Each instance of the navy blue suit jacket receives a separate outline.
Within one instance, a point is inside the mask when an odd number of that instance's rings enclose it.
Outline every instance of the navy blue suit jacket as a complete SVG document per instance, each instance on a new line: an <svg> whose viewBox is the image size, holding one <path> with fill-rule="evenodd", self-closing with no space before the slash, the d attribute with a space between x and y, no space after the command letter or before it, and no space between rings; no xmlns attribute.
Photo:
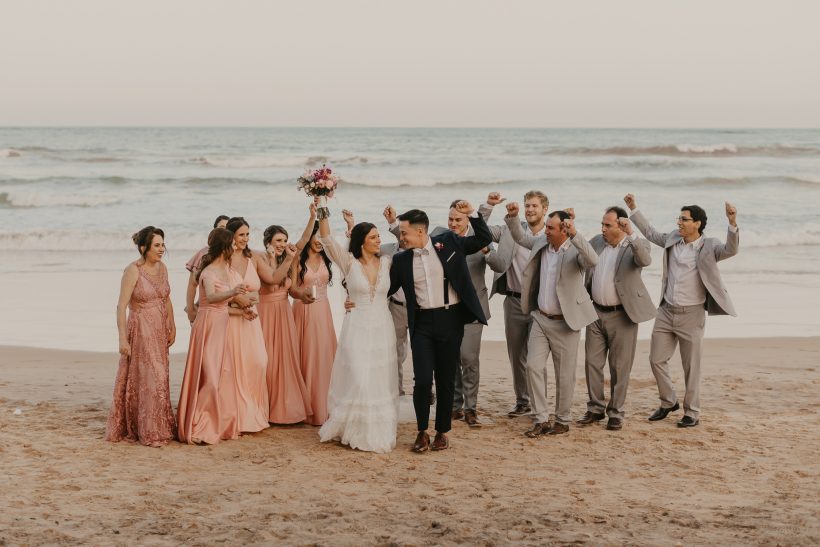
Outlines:
<svg viewBox="0 0 820 547"><path fill-rule="evenodd" d="M480 217L469 217L475 235L465 237L459 236L450 231L431 237L433 247L440 243L442 248L435 251L442 265L445 276L459 297L461 304L462 321L467 324L476 321L487 324L481 305L472 283L465 256L479 251L491 243L492 235L484 220ZM413 269L413 250L405 250L394 255L390 271L391 283L389 294L393 294L401 287L405 292L409 330L412 337L416 312L419 308L416 300Z"/></svg>

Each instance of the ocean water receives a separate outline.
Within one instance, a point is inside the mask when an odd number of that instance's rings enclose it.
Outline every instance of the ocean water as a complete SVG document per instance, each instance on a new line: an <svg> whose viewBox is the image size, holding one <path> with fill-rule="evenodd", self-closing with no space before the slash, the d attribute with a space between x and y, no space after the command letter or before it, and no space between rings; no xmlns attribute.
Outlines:
<svg viewBox="0 0 820 547"><path fill-rule="evenodd" d="M707 235L725 238L724 200L738 207L742 253L723 264L731 292L751 291L755 304L750 311L742 300L737 306L761 317L759 324L772 326L771 310L779 309L780 289L807 293L794 306L816 301L820 283L820 130L417 129L215 128L0 128L0 276L10 281L41 274L70 279L92 274L119 283L119 272L135 254L129 235L149 223L165 229L168 267L182 277L182 266L194 250L202 246L216 214L243 215L251 225L252 247L261 248L261 233L268 224L282 224L294 234L300 232L306 218L308 198L296 189L295 181L304 169L328 164L343 179L337 197L330 204L332 210L352 209L357 218L385 226L380 213L388 202L400 211L412 208L426 209L434 224L445 224L448 204L457 197L478 204L494 189L517 201L530 189L540 189L550 197L551 209L575 207L579 229L590 238L598 231L602 211L631 192L658 228L672 230L681 204L700 204L709 216ZM89 296L81 305L90 318L102 313L108 325L114 303ZM776 333L820 334L817 320L802 331L789 321ZM0 343L33 343L28 337L0 333ZM658 259L645 273L650 283L659 280L660 263ZM15 325L14 311L4 306L0 325ZM185 301L181 289L173 297L180 313ZM44 304L37 299L45 288L29 296L35 309ZM499 208L490 223L502 223L503 209ZM48 321L49 309L41 309L41 321ZM336 227L341 230L340 215L334 216Z"/></svg>

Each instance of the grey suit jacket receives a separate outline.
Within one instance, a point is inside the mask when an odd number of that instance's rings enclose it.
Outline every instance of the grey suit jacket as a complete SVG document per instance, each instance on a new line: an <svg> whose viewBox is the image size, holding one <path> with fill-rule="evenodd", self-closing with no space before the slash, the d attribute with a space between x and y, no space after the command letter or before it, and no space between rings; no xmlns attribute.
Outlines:
<svg viewBox="0 0 820 547"><path fill-rule="evenodd" d="M731 257L737 254L739 247L739 232L733 232L727 229L727 238L725 244L716 238L708 238L704 236L704 242L699 251L697 261L698 273L707 293L705 307L710 315L726 315L737 316L736 312L720 274L717 262ZM661 295L661 302L666 291L668 276L668 264L671 247L681 241L682 237L678 232L662 233L657 231L646 218L641 211L634 211L631 217L632 221L650 242L664 248L664 256Z"/></svg>
<svg viewBox="0 0 820 547"><path fill-rule="evenodd" d="M505 294L507 289L506 280L507 272L511 266L517 245L512 236L506 224L502 225L488 226L491 232L493 242L498 244L495 257L493 262L487 261L494 273L490 294L490 297L498 293ZM479 208L479 212L487 222L494 208L484 203ZM522 228L526 228L526 222L522 220L521 224Z"/></svg>
<svg viewBox="0 0 820 547"><path fill-rule="evenodd" d="M564 320L572 330L578 331L599 318L584 284L585 271L597 264L597 254L587 240L579 233L571 241L570 247L560 255L562 260L559 265L556 290ZM534 236L526 234L518 218L504 218L515 242L532 250L523 274L521 306L524 314L538 309L537 301L540 285L541 256L547 249L547 240L545 235Z"/></svg>
<svg viewBox="0 0 820 547"><path fill-rule="evenodd" d="M656 309L649 295L641 276L642 268L651 265L650 242L642 237L632 241L627 238L627 243L619 251L614 278L615 288L627 315L632 322L639 323L655 318ZM592 238L589 242L597 254L601 254L608 244L601 234ZM587 271L586 285L588 291L592 296L592 279L595 274L595 268Z"/></svg>

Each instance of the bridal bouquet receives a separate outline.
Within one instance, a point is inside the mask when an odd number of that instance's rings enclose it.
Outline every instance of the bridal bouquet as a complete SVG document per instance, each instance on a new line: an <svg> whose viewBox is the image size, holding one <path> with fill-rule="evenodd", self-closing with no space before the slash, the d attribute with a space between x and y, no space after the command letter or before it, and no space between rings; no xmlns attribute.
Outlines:
<svg viewBox="0 0 820 547"><path fill-rule="evenodd" d="M329 217L329 210L327 207L327 197L333 198L338 185L339 177L333 174L331 169L323 165L322 168L315 170L307 170L297 181L297 189L304 191L307 195L318 198L317 218L321 219Z"/></svg>

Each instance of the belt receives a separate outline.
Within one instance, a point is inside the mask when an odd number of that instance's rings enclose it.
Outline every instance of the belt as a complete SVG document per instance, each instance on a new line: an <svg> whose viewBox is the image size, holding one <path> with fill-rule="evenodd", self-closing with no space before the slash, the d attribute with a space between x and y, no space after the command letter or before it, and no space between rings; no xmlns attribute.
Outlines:
<svg viewBox="0 0 820 547"><path fill-rule="evenodd" d="M620 305L608 306L600 305L593 301L593 304L596 309L603 312L611 312L620 311L624 309L623 305L619 304Z"/></svg>
<svg viewBox="0 0 820 547"><path fill-rule="evenodd" d="M400 306L405 307L406 305L406 303L399 300L391 296L389 299L391 302Z"/></svg>
<svg viewBox="0 0 820 547"><path fill-rule="evenodd" d="M548 314L539 309L537 311L542 315L552 320L564 320L564 316L561 314Z"/></svg>
<svg viewBox="0 0 820 547"><path fill-rule="evenodd" d="M508 291L505 291L506 296L508 296L518 298L520 299L521 297L521 293L519 292L512 291L506 290Z"/></svg>

